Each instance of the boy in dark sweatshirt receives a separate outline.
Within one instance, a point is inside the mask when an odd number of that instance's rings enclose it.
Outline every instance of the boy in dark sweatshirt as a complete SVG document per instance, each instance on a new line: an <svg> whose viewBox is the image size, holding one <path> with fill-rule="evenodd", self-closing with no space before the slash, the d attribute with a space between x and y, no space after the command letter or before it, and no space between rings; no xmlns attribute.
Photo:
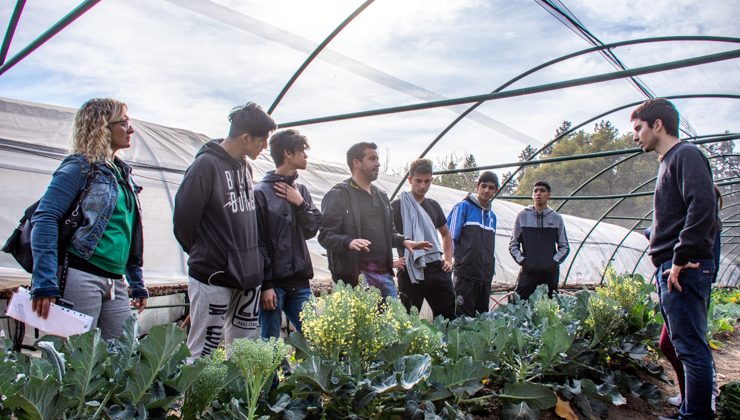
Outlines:
<svg viewBox="0 0 740 420"><path fill-rule="evenodd" d="M175 197L174 220L174 234L188 256L190 313L191 325L187 343L193 360L206 355L219 346L223 335L227 344L237 338L257 335L260 289L263 278L263 260L258 247L258 231L251 168L245 157L254 160L266 148L268 135L277 127L273 119L253 102L233 109L229 116L230 126L229 135L224 139L214 140L204 145L187 171Z"/></svg>
<svg viewBox="0 0 740 420"><path fill-rule="evenodd" d="M312 264L306 241L318 233L320 221L320 212L313 203L311 196L306 186L297 182L298 170L306 170L308 157L305 150L309 149L307 138L296 130L290 129L277 132L270 138L270 153L276 166L276 170L267 172L262 180L255 188L258 222L265 261L265 275L262 286L260 320L262 338L280 337L283 311L298 332L302 332L299 314L303 305L312 295L309 281L314 275Z"/></svg>
<svg viewBox="0 0 740 420"><path fill-rule="evenodd" d="M630 118L635 131L634 140L644 152L655 151L661 158L655 189L653 225L649 254L656 267L661 308L669 334L677 355L684 367L686 383L685 397L679 409L679 419L702 419L713 418L712 400L713 362L711 350L706 339L708 306L712 279L715 269L712 248L716 227L717 203L715 199L711 171L708 160L694 144L680 142L678 138L679 113L670 101L660 98L646 101L633 111Z"/></svg>

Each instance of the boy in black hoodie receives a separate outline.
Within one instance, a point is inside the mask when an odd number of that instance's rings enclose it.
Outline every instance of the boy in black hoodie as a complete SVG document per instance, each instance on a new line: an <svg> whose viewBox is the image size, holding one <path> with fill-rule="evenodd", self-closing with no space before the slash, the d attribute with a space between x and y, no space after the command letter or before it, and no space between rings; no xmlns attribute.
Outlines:
<svg viewBox="0 0 740 420"><path fill-rule="evenodd" d="M312 293L309 281L314 275L306 240L315 236L319 230L320 212L313 203L310 194L305 186L296 182L298 175L297 170L306 170L308 156L305 151L309 149L307 138L296 130L290 129L277 132L270 138L270 153L276 166L276 170L267 172L262 180L255 188L255 196L257 208L257 216L265 264L265 275L262 286L260 320L262 338L279 337L283 311L299 333L302 330L299 316L303 303L311 297Z"/></svg>
<svg viewBox="0 0 740 420"><path fill-rule="evenodd" d="M254 160L266 148L268 135L277 127L273 119L253 102L233 109L229 116L230 126L229 135L224 139L214 140L204 145L198 152L194 161L186 172L175 198L174 219L174 233L183 250L188 253L190 314L191 326L187 344L193 360L209 354L218 347L224 334L227 345L236 338L255 336L258 327L259 297L263 276L263 259L258 248L258 231L251 168L245 157Z"/></svg>

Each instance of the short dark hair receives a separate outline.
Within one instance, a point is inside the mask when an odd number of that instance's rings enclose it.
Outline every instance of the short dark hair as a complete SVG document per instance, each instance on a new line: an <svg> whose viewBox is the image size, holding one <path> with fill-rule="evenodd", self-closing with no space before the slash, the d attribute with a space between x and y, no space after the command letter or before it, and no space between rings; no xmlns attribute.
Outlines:
<svg viewBox="0 0 740 420"><path fill-rule="evenodd" d="M377 150L377 145L372 142L360 142L351 146L347 152L346 156L347 158L347 164L351 172L353 168L353 160L357 159L358 160L362 161L366 149L370 149Z"/></svg>
<svg viewBox="0 0 740 420"><path fill-rule="evenodd" d="M276 132L272 135L269 142L270 148L270 154L274 162L277 167L281 166L284 162L285 152L292 154L296 152L310 149L307 137L294 129L287 129Z"/></svg>
<svg viewBox="0 0 740 420"><path fill-rule="evenodd" d="M227 119L231 123L229 131L229 137L237 137L245 133L255 137L266 137L278 127L275 122L258 104L249 102L244 105L237 106L232 109Z"/></svg>
<svg viewBox="0 0 740 420"><path fill-rule="evenodd" d="M499 182L498 177L494 172L490 171L485 171L480 174L480 175L477 181L477 185L479 185L484 182L491 182L495 184L497 189L499 188Z"/></svg>
<svg viewBox="0 0 740 420"><path fill-rule="evenodd" d="M653 128L655 120L660 119L666 130L666 134L676 137L680 136L678 130L680 118L677 110L673 103L663 98L656 98L647 100L633 110L630 116L630 120L642 120L646 122L650 128Z"/></svg>
<svg viewBox="0 0 740 420"><path fill-rule="evenodd" d="M545 181L538 181L534 183L533 188L533 189L538 186L540 186L544 187L547 191L547 192L551 192L551 187L549 183Z"/></svg>
<svg viewBox="0 0 740 420"><path fill-rule="evenodd" d="M411 162L409 169L409 176L413 177L414 175L419 174L429 174L433 173L433 165L432 160L420 158L422 159L417 159Z"/></svg>

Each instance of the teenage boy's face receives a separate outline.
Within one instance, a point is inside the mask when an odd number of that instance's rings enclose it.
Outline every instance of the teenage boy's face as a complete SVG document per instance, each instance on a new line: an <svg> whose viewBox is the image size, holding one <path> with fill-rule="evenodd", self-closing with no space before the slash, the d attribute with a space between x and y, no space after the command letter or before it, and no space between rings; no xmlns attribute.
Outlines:
<svg viewBox="0 0 740 420"><path fill-rule="evenodd" d="M305 170L307 166L307 160L308 156L305 150L300 149L293 152L286 152L284 157L285 163L289 164L296 169Z"/></svg>
<svg viewBox="0 0 740 420"><path fill-rule="evenodd" d="M428 191L431 185L432 181L432 173L424 174L418 174L418 173L408 177L408 180L411 185L411 191L413 195L417 198L423 198Z"/></svg>
<svg viewBox="0 0 740 420"><path fill-rule="evenodd" d="M480 201L483 203L490 201L497 192L498 188L495 183L491 182L479 182L476 188L476 193Z"/></svg>
<svg viewBox="0 0 740 420"><path fill-rule="evenodd" d="M645 120L636 119L632 120L634 132L633 141L645 152L650 152L655 150L659 140L655 130L663 123L656 119L652 129Z"/></svg>
<svg viewBox="0 0 740 420"><path fill-rule="evenodd" d="M546 206L551 194L544 186L535 186L533 190L532 197L535 205L540 206Z"/></svg>
<svg viewBox="0 0 740 420"><path fill-rule="evenodd" d="M267 149L267 136L261 137L252 136L247 133L243 134L243 139L245 143L246 154L251 160L255 160L263 150Z"/></svg>

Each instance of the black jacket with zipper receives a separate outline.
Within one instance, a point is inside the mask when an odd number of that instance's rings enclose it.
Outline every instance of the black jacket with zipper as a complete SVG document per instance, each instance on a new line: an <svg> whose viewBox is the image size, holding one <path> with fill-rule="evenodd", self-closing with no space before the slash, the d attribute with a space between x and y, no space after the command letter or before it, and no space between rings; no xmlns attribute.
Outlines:
<svg viewBox="0 0 740 420"><path fill-rule="evenodd" d="M321 227L318 238L319 242L327 251L328 264L334 281L343 280L346 284L357 285L360 272L360 252L348 249L351 240L362 238L361 229L361 211L356 200L352 199L352 188L359 188L350 178L333 187L323 198L321 211L322 215ZM385 192L371 184L372 194L378 194L383 204L387 244L386 269L392 273L393 263L392 249L403 247L404 236L396 232L392 220L389 200Z"/></svg>
<svg viewBox="0 0 740 420"><path fill-rule="evenodd" d="M260 234L263 239L260 243L265 257L265 273L262 290L276 288L305 288L310 287L309 279L313 278L314 273L309 252L305 241L312 238L317 234L321 218L321 214L314 204L310 194L305 186L295 182L297 175L290 177L277 174L270 170L255 187L255 197L257 208L257 218ZM283 198L277 196L274 187L276 182L282 182L296 188L303 197L304 203L300 206L295 206Z"/></svg>

